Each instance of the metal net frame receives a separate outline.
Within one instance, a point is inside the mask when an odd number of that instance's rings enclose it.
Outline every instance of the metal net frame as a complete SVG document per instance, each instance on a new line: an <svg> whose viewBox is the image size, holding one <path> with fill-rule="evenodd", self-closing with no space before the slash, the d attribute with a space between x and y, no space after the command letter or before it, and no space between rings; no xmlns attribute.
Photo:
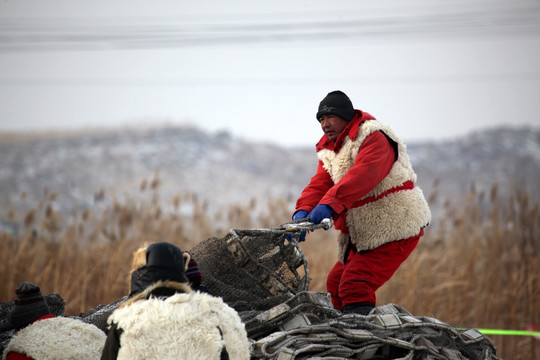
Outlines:
<svg viewBox="0 0 540 360"><path fill-rule="evenodd" d="M331 227L331 222L325 222L321 224L313 224L303 219L298 221L281 225L275 228L255 229L232 229L222 238L211 238L200 243L189 251L197 262L203 278L203 283L210 291L214 295L222 297L225 302L238 311L265 310L282 302L303 291L308 291L310 281L309 270L307 260L298 243L299 238L302 231L311 231L321 228L327 229Z"/></svg>

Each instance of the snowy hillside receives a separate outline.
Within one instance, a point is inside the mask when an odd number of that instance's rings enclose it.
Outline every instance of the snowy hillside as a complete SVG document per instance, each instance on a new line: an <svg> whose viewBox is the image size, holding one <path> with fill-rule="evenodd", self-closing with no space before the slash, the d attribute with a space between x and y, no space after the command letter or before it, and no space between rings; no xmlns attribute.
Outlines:
<svg viewBox="0 0 540 360"><path fill-rule="evenodd" d="M59 210L67 213L76 208L99 206L114 198L127 198L140 195L142 181L150 182L158 172L161 185L156 190L162 203L170 203L169 199L179 194L193 193L205 202L209 211L228 204L244 205L255 199L260 204L271 198L286 197L291 205L291 212L295 200L314 172L317 160L313 148L284 148L272 144L256 143L233 137L226 132L210 133L191 127L170 127L142 130L121 130L62 135L37 135L21 137L0 134L0 220L5 221L9 210L26 211L41 200L45 191L58 193L55 203ZM428 198L436 196L437 203L447 198L459 203L474 184L477 191L489 191L493 184L498 184L500 192L505 193L518 186L536 201L540 200L540 191L537 180L540 176L540 129L512 129L496 128L450 141L413 143L407 144L413 165L418 175L418 182ZM438 205L434 202L435 216Z"/></svg>

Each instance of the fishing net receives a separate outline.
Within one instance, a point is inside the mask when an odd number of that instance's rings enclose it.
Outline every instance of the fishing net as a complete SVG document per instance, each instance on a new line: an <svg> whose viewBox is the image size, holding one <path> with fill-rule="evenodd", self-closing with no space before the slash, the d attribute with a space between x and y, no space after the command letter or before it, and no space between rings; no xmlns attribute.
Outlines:
<svg viewBox="0 0 540 360"><path fill-rule="evenodd" d="M281 225L277 228L263 229L232 229L222 238L211 238L196 245L190 252L199 265L204 284L212 294L223 298L225 302L238 311L255 310L264 310L281 303L300 292L308 290L310 279L307 261L298 244L298 238L301 231L310 230L323 227L328 228L332 225L328 223L316 225L302 221Z"/></svg>

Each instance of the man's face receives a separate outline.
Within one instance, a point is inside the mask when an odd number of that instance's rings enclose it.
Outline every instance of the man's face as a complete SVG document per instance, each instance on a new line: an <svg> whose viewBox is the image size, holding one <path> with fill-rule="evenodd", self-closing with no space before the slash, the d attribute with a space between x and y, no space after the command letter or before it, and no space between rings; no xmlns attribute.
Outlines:
<svg viewBox="0 0 540 360"><path fill-rule="evenodd" d="M335 142L338 136L344 129L348 125L347 121L335 115L324 115L319 118L320 125L323 131L331 141Z"/></svg>

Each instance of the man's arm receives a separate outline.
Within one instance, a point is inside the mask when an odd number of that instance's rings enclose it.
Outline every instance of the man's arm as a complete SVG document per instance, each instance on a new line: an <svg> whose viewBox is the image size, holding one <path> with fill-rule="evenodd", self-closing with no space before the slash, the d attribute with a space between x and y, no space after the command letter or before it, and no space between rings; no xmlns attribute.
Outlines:
<svg viewBox="0 0 540 360"><path fill-rule="evenodd" d="M301 209L310 212L319 202L327 192L334 184L330 176L326 170L325 170L321 161L319 161L318 164L317 171L303 191L301 195L298 199L296 205L296 211Z"/></svg>
<svg viewBox="0 0 540 360"><path fill-rule="evenodd" d="M366 195L385 178L390 171L396 158L396 152L383 132L377 131L366 138L359 150L355 163L341 180L325 193L319 204L325 204L330 206L335 212L340 213L350 208L354 202L360 199Z"/></svg>

